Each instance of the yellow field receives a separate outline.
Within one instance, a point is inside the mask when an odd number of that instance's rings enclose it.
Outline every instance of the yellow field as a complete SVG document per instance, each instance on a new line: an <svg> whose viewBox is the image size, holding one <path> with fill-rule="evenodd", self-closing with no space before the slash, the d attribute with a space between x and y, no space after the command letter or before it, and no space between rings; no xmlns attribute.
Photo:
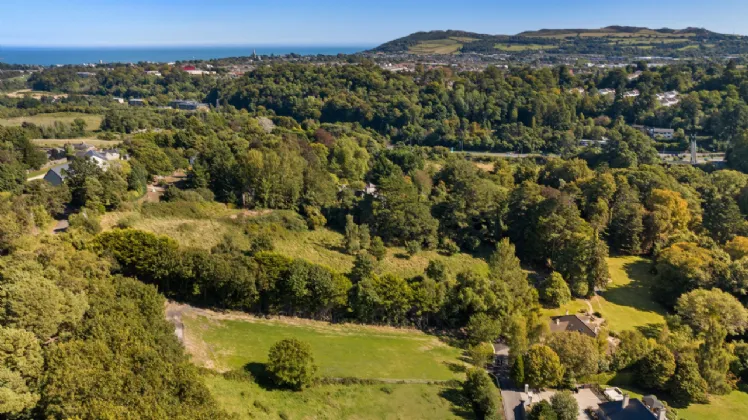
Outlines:
<svg viewBox="0 0 748 420"><path fill-rule="evenodd" d="M94 114L77 113L67 112L65 113L57 113L41 114L30 116L10 118L0 119L0 125L11 126L21 126L25 121L40 126L51 126L57 121L70 124L77 118L83 119L86 123L89 130L98 130L103 119L103 116Z"/></svg>
<svg viewBox="0 0 748 420"><path fill-rule="evenodd" d="M451 54L461 50L463 44L458 40L449 38L451 39L437 40L422 42L417 45L410 48L409 51L415 54Z"/></svg>

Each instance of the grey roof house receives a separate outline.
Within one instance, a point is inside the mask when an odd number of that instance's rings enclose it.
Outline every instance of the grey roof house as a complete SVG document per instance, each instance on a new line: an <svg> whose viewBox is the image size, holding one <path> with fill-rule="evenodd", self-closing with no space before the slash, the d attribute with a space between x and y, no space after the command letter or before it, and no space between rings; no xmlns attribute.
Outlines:
<svg viewBox="0 0 748 420"><path fill-rule="evenodd" d="M56 186L60 185L65 181L66 175L64 171L68 171L69 165L65 164L60 166L54 167L48 170L43 179L51 184L51 185Z"/></svg>
<svg viewBox="0 0 748 420"><path fill-rule="evenodd" d="M653 395L643 397L644 402L637 399L631 399L626 393L622 401L612 401L600 404L597 413L599 419L604 420L666 420L666 410L663 404Z"/></svg>

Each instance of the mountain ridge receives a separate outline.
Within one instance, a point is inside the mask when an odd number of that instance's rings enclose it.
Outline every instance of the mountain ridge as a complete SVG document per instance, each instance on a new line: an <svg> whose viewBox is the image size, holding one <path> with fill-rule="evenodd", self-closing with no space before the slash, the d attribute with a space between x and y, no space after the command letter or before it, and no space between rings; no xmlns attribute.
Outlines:
<svg viewBox="0 0 748 420"><path fill-rule="evenodd" d="M370 51L374 52L423 54L496 53L529 54L538 52L551 53L582 54L617 54L621 55L650 52L654 55L693 56L699 54L706 55L729 54L748 54L748 38L742 36L717 33L704 28L688 27L681 29L664 28L652 29L644 27L612 25L596 29L541 29L533 31L524 31L514 35L488 34L452 29L444 30L420 31L385 43Z"/></svg>

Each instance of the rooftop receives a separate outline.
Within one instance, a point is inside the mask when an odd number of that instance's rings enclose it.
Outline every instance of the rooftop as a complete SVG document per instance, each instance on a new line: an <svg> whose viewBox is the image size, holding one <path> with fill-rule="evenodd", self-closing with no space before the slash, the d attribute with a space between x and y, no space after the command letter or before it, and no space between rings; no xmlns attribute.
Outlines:
<svg viewBox="0 0 748 420"><path fill-rule="evenodd" d="M599 405L599 410L602 411L609 420L653 420L657 418L642 402L637 399L630 399L625 407L623 401L614 401L603 403Z"/></svg>
<svg viewBox="0 0 748 420"><path fill-rule="evenodd" d="M593 337L597 337L597 329L599 325L596 319L589 316L574 314L572 315L565 315L552 317L550 328L551 332L579 332Z"/></svg>

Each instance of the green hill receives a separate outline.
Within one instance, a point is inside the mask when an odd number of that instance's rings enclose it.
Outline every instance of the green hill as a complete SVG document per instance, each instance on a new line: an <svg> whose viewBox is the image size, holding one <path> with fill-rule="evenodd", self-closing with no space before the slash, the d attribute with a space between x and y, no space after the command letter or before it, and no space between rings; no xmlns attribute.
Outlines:
<svg viewBox="0 0 748 420"><path fill-rule="evenodd" d="M642 27L610 26L598 29L543 29L523 32L515 35L491 35L455 30L418 32L386 43L372 50L373 52L427 54L451 54L468 53L491 54L495 53L530 54L540 51L556 54L587 54L633 56L639 55L681 57L695 57L743 54L748 54L748 37L721 34L701 28L669 29L651 29Z"/></svg>

